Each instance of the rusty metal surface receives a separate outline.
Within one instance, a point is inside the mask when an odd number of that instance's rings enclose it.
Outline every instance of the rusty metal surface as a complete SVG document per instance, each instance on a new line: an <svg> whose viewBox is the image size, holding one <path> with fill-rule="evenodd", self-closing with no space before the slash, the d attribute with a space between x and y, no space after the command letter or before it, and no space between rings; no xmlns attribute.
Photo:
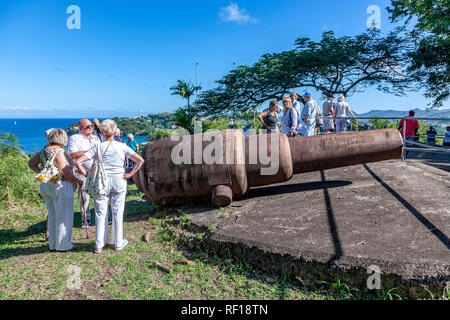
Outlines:
<svg viewBox="0 0 450 320"><path fill-rule="evenodd" d="M214 187L212 191L212 195L211 199L214 205L218 207L223 207L227 206L231 204L233 197L231 188L228 186L222 185L218 185Z"/></svg>
<svg viewBox="0 0 450 320"><path fill-rule="evenodd" d="M261 139L267 139L267 149L264 154L269 157L277 148L271 144L271 135L244 137L240 130L222 130L220 136L215 133L206 133L182 137L189 141L186 155L187 163L175 164L172 160L172 153L179 151L180 143L169 138L158 140L147 145L143 153L145 164L133 178L138 188L145 193L152 202L163 205L176 205L210 199L215 186L223 185L231 188L233 198L242 196L251 187L283 182L288 180L295 174L400 158L403 146L403 139L397 129L378 130L325 135L310 137L288 138L282 134L275 134L279 148L277 158L279 167L275 174L265 175L261 173L261 168L270 167L260 159ZM223 147L222 163L204 163L202 156L211 146L214 139L222 139ZM256 142L256 148L252 148L251 138ZM251 162L249 158L256 159L256 163ZM194 164L200 159L201 164Z"/></svg>
<svg viewBox="0 0 450 320"><path fill-rule="evenodd" d="M397 129L384 129L382 130L377 130L354 132L350 132L309 137L290 138L289 141L291 148L294 172L296 174L329 169L360 164L400 158L403 150L403 141L401 135Z"/></svg>
<svg viewBox="0 0 450 320"><path fill-rule="evenodd" d="M284 134L274 133L276 134L259 135L245 136L245 147L246 171L249 187L253 187L258 186L282 182L289 180L293 174L291 151L288 137ZM261 168L268 168L271 164L262 164L261 157L261 153L262 153L269 158L274 151L278 159L278 166L279 168L275 175L267 175L261 174ZM271 140L274 135L278 140L278 146L275 146L275 150L273 150ZM265 146L261 148L261 138L266 140L266 148Z"/></svg>
<svg viewBox="0 0 450 320"><path fill-rule="evenodd" d="M196 164L196 160L202 160L202 154L199 155L195 145L200 142L200 152L202 153L211 143L214 133L207 133L181 137L188 138L183 146L190 146L190 153L187 157L189 163L176 164L172 162L172 151L181 146L180 141L174 141L170 138L158 140L144 151L146 184L139 181L146 186L148 190L143 190L154 203L165 205L176 204L199 201L205 199L210 199L212 190L217 185L226 185L231 188L234 196L239 196L245 193L248 188L245 170L245 161L242 143L244 141L242 132L238 130L222 130L222 135L224 151L222 157L222 164L208 164L204 163ZM226 164L228 155L232 158L231 164ZM183 151L178 154L183 155Z"/></svg>

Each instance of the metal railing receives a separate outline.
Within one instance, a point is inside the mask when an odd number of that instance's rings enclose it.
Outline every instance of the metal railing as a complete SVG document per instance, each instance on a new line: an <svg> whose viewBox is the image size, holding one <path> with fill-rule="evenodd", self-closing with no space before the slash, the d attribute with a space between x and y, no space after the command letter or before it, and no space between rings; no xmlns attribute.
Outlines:
<svg viewBox="0 0 450 320"><path fill-rule="evenodd" d="M407 116L401 117L341 117L324 116L316 118L327 119L348 119L356 121L356 126L355 131L359 131L360 120L403 120L402 132L403 144L403 151L401 159L405 162L405 156L406 152L411 151L419 151L433 153L446 154L446 153L450 154L450 148L444 146L438 147L435 145L427 144L407 139L409 138L406 134L406 121L411 119L427 121L448 121L450 124L450 118L436 118L414 117L412 118ZM418 139L422 136L428 136L436 138L445 137L444 135L431 135L424 134L416 136L410 136L414 139ZM350 131L353 131L353 121L350 121ZM365 124L369 126L374 124L369 122ZM414 147L409 147L412 145Z"/></svg>

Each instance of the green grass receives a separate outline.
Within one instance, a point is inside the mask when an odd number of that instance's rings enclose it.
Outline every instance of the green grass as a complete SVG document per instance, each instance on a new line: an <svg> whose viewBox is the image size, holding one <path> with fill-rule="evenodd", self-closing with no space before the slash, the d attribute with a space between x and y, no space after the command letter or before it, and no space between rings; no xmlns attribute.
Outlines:
<svg viewBox="0 0 450 320"><path fill-rule="evenodd" d="M135 186L130 186L127 198L124 227L124 235L131 242L122 252L116 252L111 248L107 248L100 255L93 254L94 244L94 227L90 228L90 239L85 239L84 229L79 228L81 221L77 203L72 241L80 247L77 251L61 253L48 251L47 243L43 241L45 230L46 209L44 205L35 205L15 211L0 209L0 299L261 299L280 299L293 300L316 299L324 300L333 299L396 299L403 298L390 291L381 291L376 295L361 292L348 286L339 279L332 283L323 283L314 288L305 287L300 280L291 278L286 275L267 274L254 269L249 265L236 260L221 258L198 249L188 250L181 246L182 241L173 218L180 216L180 221L186 225L190 222L186 214L178 215L168 209L149 204ZM67 272L70 265L81 269L79 289L68 289L67 282L74 275ZM155 261L172 269L171 273L165 272L154 266ZM197 240L201 241L212 228L206 232L197 234ZM176 264L177 260L192 261L188 264ZM145 234L151 238L149 242L142 241Z"/></svg>

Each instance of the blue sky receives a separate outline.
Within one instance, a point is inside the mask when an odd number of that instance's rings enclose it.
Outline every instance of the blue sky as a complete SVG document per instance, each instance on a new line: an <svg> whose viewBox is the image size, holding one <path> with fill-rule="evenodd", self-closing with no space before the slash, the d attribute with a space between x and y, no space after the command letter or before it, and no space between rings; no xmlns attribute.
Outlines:
<svg viewBox="0 0 450 320"><path fill-rule="evenodd" d="M387 0L358 0L334 1L329 0L215 1L73 0L1 0L0 8L0 117L79 117L83 116L96 117L125 116L172 111L185 103L178 97L170 95L169 87L179 79L195 81L195 62L199 62L199 82L205 90L214 87L214 80L219 79L232 69L233 65L252 64L263 54L292 49L296 38L303 37L319 40L323 31L332 29L338 36L358 34L366 30L367 6L378 5L381 9L381 27L384 32L392 29L385 7L391 2ZM419 91L400 98L370 89L364 93L356 94L348 100L353 109L360 113L376 108L403 110L426 107L427 101ZM68 6L74 4L81 8L81 30L69 30L66 25Z"/></svg>

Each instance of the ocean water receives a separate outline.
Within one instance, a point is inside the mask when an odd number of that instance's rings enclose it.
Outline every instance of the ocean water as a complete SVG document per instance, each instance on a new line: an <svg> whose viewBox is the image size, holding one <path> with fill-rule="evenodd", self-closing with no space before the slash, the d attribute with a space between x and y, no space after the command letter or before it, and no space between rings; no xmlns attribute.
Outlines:
<svg viewBox="0 0 450 320"><path fill-rule="evenodd" d="M26 153L30 153L40 151L45 144L45 131L50 128L60 128L65 130L72 124L78 121L79 119L62 118L58 119L37 118L29 119L8 119L0 118L0 131L7 132L18 137L19 144ZM146 136L136 136L135 139L138 143L146 142ZM129 141L127 137L122 136L125 142Z"/></svg>

